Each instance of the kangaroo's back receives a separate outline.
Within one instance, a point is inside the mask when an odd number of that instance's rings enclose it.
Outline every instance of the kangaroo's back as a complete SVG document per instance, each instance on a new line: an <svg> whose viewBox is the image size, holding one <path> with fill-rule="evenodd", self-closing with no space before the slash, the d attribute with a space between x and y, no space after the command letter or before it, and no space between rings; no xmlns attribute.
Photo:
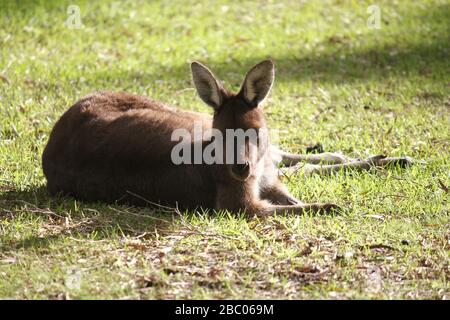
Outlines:
<svg viewBox="0 0 450 320"><path fill-rule="evenodd" d="M188 198L186 202L198 201L202 203L210 203L208 195L201 199L188 199L192 197L184 191L177 192L177 187L182 183L194 184L196 188L209 188L207 173L195 174L201 167L187 166L174 166L170 157L172 148L177 142L171 140L171 134L176 129L183 128L192 132L195 121L201 121L205 127L211 127L211 118L207 115L179 110L137 95L122 93L101 92L88 95L77 102L59 119L52 131L43 155L43 170L48 182L47 187L51 193L62 193L72 195L82 199L112 201L129 198L129 192L137 194L146 199L156 202L160 199L166 199L168 203L174 203Z"/></svg>

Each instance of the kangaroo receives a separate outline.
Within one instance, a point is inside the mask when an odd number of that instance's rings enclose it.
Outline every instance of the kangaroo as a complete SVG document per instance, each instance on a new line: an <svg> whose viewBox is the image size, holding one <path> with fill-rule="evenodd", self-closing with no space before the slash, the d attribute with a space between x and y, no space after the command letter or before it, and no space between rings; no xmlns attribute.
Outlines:
<svg viewBox="0 0 450 320"><path fill-rule="evenodd" d="M42 162L48 190L52 194L62 193L87 201L122 202L140 205L156 203L190 209L199 207L219 210L244 211L247 215L265 216L276 214L300 214L306 211L325 212L337 210L338 205L330 203L304 203L293 196L279 178L278 162L295 167L301 160L312 163L306 173L327 173L346 168L367 169L374 165L383 165L399 159L378 156L368 161L350 159L342 155L331 153L316 155L297 155L284 152L270 145L267 135L261 133L268 129L261 105L269 93L274 81L275 69L272 61L266 60L256 65L248 72L238 93L234 94L224 88L207 67L196 61L191 64L194 85L200 98L214 110L214 116L174 108L142 96L127 93L101 92L92 93L79 100L62 115L55 125L43 154ZM256 130L257 136L257 151L255 156L240 152L234 147L240 161L229 163L197 164L187 163L175 164L171 158L173 149L179 142L171 140L173 131L181 128L192 134L196 123L206 130L214 129L226 135L226 129ZM202 138L193 142L199 142L203 151L215 140ZM248 150L252 142L246 139L240 147ZM227 154L224 146L221 154Z"/></svg>

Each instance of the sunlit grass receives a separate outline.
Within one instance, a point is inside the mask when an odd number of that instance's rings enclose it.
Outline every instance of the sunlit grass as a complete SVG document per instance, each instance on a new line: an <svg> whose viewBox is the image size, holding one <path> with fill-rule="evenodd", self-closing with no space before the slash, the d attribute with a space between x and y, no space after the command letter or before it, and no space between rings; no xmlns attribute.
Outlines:
<svg viewBox="0 0 450 320"><path fill-rule="evenodd" d="M449 39L450 8L447 1L377 1L381 11L381 29L367 28L369 1L262 1L244 2L220 1L200 3L145 1L79 1L82 29L69 29L65 24L70 1L0 1L0 298L421 298L449 298L449 215L448 190L450 186ZM282 148L303 153L307 145L321 143L327 151L340 151L355 157L373 154L408 155L428 163L402 170L398 168L322 178L297 176L285 181L292 193L305 201L336 202L347 209L339 216L276 217L263 221L245 219L242 215L208 212L170 213L148 209L87 203L47 196L40 158L50 131L57 118L80 97L96 89L121 90L142 94L185 109L211 112L194 93L188 62L195 59L206 63L227 86L237 90L247 69L268 56L276 62L276 82L265 108L271 127L278 130Z"/></svg>

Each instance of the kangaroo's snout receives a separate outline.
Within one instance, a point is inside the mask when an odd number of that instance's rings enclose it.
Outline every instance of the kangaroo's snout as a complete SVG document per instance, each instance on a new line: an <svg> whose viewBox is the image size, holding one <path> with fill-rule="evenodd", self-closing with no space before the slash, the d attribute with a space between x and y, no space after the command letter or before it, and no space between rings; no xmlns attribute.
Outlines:
<svg viewBox="0 0 450 320"><path fill-rule="evenodd" d="M243 181L247 179L250 175L250 164L248 161L244 161L246 162L242 164L236 164L231 167L232 175L235 179Z"/></svg>

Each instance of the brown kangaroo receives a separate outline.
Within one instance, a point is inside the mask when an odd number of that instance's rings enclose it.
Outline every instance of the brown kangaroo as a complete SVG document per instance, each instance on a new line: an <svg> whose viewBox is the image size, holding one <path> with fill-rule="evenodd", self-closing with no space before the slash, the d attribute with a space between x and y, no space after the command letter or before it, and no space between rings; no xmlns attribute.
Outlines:
<svg viewBox="0 0 450 320"><path fill-rule="evenodd" d="M72 106L56 123L43 154L43 168L49 192L53 194L62 193L89 201L124 202L141 205L155 203L192 209L198 207L236 211L242 210L251 215L265 216L277 213L302 213L306 211L330 211L339 208L334 204L304 203L292 196L279 179L277 161L289 166L302 161L313 163L306 172L329 172L344 168L368 169L371 165L382 165L399 159L375 157L368 161L350 159L338 154L330 153L315 155L295 155L284 152L270 145L267 136L262 134L267 128L265 118L260 105L269 93L274 80L274 65L269 59L254 66L247 74L239 93L233 94L224 88L215 78L209 69L196 61L191 64L194 83L200 98L215 110L213 116L173 108L141 96L125 93L100 92L87 95ZM257 152L255 157L240 153L240 161L231 163L195 164L187 163L175 164L170 154L179 141L171 141L174 130L182 128L193 134L195 123L200 123L203 129L215 129L224 134L227 129L254 129L258 134ZM199 142L203 151L215 140L201 137L200 141L194 139L190 148L194 149L194 143ZM245 139L244 149L248 150L251 142ZM319 166L320 161L332 164Z"/></svg>

